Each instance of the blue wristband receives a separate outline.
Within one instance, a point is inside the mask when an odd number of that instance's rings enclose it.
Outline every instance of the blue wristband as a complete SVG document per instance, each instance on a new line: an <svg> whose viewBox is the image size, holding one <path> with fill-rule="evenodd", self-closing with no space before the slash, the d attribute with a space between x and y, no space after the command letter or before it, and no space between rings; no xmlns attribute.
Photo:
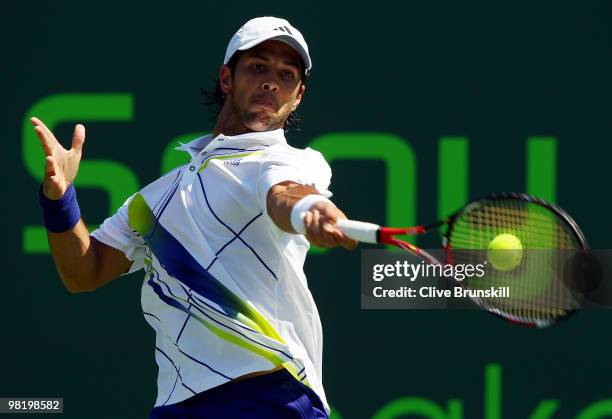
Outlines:
<svg viewBox="0 0 612 419"><path fill-rule="evenodd" d="M72 183L63 195L59 200L51 200L44 195L42 185L39 187L39 204L42 210L42 214L45 227L48 231L55 233L61 233L72 229L77 224L81 217L79 208L76 197L76 192Z"/></svg>

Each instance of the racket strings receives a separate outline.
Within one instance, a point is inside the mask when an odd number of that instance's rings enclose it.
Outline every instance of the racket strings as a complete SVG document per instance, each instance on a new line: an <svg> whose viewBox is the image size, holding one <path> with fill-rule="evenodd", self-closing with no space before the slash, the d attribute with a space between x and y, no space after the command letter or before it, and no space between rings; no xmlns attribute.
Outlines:
<svg viewBox="0 0 612 419"><path fill-rule="evenodd" d="M488 259L488 249L491 241L501 234L511 234L519 239L523 248L521 262L514 268L506 271L497 269L489 264L486 274L483 278L466 279L464 285L468 288L476 290L494 287L508 287L510 298L495 298L477 297L482 305L496 311L500 311L512 318L530 321L539 321L559 317L576 308L578 304L574 296L561 279L566 274L567 264L567 256L580 248L571 229L550 210L537 204L508 199L491 201L474 206L454 220L448 239L451 246L454 263L481 263Z"/></svg>
<svg viewBox="0 0 612 419"><path fill-rule="evenodd" d="M520 231L530 239L530 243L525 243L531 248L561 248L574 249L576 242L571 233L565 225L558 220L552 217L550 213L543 212L537 208L531 208L528 215L525 210L518 210L510 208L484 208L473 211L465 215L465 220L472 225L474 229L478 230L485 226L487 230L491 231L498 235L501 230L505 231L514 229ZM464 232L460 228L452 233L455 235L460 235Z"/></svg>

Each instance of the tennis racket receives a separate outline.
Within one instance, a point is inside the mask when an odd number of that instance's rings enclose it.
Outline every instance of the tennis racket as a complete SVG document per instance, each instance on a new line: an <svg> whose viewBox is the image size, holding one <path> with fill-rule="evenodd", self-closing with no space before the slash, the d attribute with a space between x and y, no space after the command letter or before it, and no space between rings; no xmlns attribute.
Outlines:
<svg viewBox="0 0 612 419"><path fill-rule="evenodd" d="M347 236L359 242L393 245L410 252L430 264L477 264L491 258L490 244L501 235L511 235L518 239L522 245L520 261L511 269L496 269L493 263L488 263L486 276L479 278L467 278L455 282L470 289L484 289L496 286L508 286L509 298L472 298L474 302L488 311L513 322L536 327L547 327L568 316L580 306L577 296L567 284L568 254L585 253L588 248L584 235L571 217L557 206L522 193L500 193L473 201L445 219L432 224L405 228L382 227L376 224L350 220L339 220L336 225ZM439 260L419 247L398 238L397 236L423 234L443 226L447 227L442 238L444 260Z"/></svg>

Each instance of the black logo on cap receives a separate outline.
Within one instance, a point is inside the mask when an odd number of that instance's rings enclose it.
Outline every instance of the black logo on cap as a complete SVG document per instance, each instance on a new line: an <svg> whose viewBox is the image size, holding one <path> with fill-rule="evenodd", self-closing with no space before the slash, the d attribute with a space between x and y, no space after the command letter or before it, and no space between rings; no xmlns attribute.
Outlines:
<svg viewBox="0 0 612 419"><path fill-rule="evenodd" d="M291 35L293 35L289 28L285 26L281 26L274 29L272 30L286 32L290 34Z"/></svg>

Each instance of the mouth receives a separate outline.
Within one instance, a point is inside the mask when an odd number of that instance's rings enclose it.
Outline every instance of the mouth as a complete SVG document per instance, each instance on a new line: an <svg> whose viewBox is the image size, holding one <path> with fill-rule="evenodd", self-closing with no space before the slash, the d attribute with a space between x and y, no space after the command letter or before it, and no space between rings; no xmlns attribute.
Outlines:
<svg viewBox="0 0 612 419"><path fill-rule="evenodd" d="M274 103L274 102L268 99L262 98L257 98L252 101L255 105L274 111L278 111L277 107Z"/></svg>

